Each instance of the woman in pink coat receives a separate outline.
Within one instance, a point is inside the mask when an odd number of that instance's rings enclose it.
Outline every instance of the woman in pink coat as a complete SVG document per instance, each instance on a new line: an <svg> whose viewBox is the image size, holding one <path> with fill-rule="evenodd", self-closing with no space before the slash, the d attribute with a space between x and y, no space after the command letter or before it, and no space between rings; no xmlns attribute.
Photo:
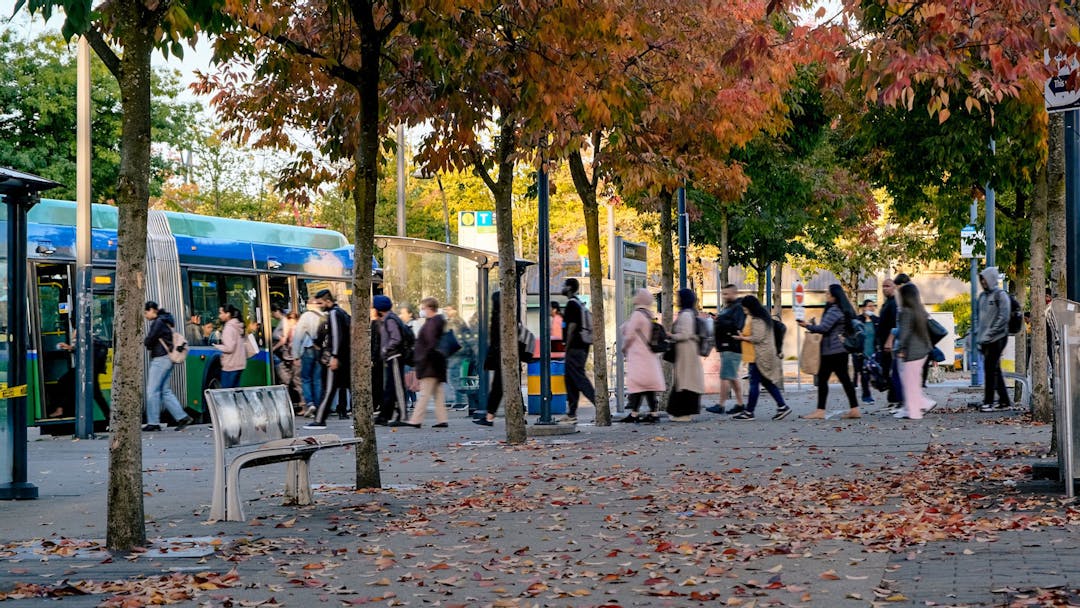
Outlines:
<svg viewBox="0 0 1080 608"><path fill-rule="evenodd" d="M666 390L662 367L657 354L652 351L649 344L654 316L651 310L653 296L647 289L641 288L635 294L633 300L635 309L623 326L623 352L626 362L626 384L629 395L628 416L618 421L631 423L642 422L654 423L659 421L656 413L658 409L657 394ZM643 398L648 402L649 412L646 416L637 416Z"/></svg>

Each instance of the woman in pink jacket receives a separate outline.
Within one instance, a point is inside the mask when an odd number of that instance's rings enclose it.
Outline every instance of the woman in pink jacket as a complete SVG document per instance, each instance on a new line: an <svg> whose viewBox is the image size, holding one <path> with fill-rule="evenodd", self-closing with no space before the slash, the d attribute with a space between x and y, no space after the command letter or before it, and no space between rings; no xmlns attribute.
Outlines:
<svg viewBox="0 0 1080 608"><path fill-rule="evenodd" d="M221 360L222 369L220 379L220 388L234 388L240 386L240 378L246 366L247 356L245 344L244 328L241 311L234 304L225 304L219 308L219 319L223 324L221 344L217 345L218 350L222 351Z"/></svg>
<svg viewBox="0 0 1080 608"><path fill-rule="evenodd" d="M659 420L656 414L658 410L657 393L666 390L662 367L657 354L652 351L649 344L654 316L652 312L653 296L647 289L641 288L635 294L633 300L634 310L623 326L623 351L626 361L626 384L629 395L628 416L618 421L630 423L641 422L655 423ZM642 399L648 401L649 413L644 416L637 415Z"/></svg>

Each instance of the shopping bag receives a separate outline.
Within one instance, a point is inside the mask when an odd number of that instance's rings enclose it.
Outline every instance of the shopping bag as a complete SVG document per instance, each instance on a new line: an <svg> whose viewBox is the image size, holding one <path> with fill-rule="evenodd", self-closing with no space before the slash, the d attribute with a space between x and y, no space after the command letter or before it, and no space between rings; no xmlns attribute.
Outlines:
<svg viewBox="0 0 1080 608"><path fill-rule="evenodd" d="M799 361L800 369L803 373L810 375L817 375L820 365L820 354L822 335L814 333L807 333L804 337Z"/></svg>

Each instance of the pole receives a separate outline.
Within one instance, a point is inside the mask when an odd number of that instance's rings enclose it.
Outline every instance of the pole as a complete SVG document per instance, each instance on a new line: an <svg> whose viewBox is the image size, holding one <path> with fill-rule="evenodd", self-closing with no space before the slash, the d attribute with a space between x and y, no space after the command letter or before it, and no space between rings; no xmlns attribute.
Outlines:
<svg viewBox="0 0 1080 608"><path fill-rule="evenodd" d="M8 211L7 247L8 261L8 301L13 304L8 307L9 355L8 386L13 388L27 386L26 348L27 340L27 283L26 268L27 210L33 200L24 194L8 194L6 200ZM0 486L0 499L37 499L39 489L28 481L26 393L7 400L9 416L9 435L12 441L12 482Z"/></svg>
<svg viewBox="0 0 1080 608"><path fill-rule="evenodd" d="M621 328L625 322L626 296L623 262L624 256L624 246L622 237L615 237L615 245L611 255L611 259L614 266L616 327ZM616 389L616 412L623 412L625 383L624 376L623 340L622 331L615 331L616 339L615 351L616 361L615 369Z"/></svg>
<svg viewBox="0 0 1080 608"><path fill-rule="evenodd" d="M451 245L451 233L447 199L445 191L441 182L441 177L436 173L436 180L442 203L443 211L445 244ZM452 262L448 253L445 257L445 298L448 303L452 293L452 277L451 279Z"/></svg>
<svg viewBox="0 0 1080 608"><path fill-rule="evenodd" d="M1060 447L1062 458L1061 476L1065 484L1066 498L1073 498L1075 494L1074 446L1073 439L1073 408L1071 380L1072 373L1071 368L1072 361L1069 336L1072 328L1068 326L1061 326L1061 354L1063 385L1062 403L1063 407L1061 422L1063 440Z"/></svg>
<svg viewBox="0 0 1080 608"><path fill-rule="evenodd" d="M91 255L91 105L90 50L88 40L83 36L78 40L77 55L77 101L76 260L75 292L76 334L75 354L77 375L75 436L80 439L93 437L94 407L92 398L93 364L92 350L91 319L93 298L91 283L92 264Z"/></svg>
<svg viewBox="0 0 1080 608"><path fill-rule="evenodd" d="M679 270L680 276L679 283L680 289L688 289L687 255L688 235L688 226L686 222L686 191L685 186L678 189L677 198L679 261Z"/></svg>
<svg viewBox="0 0 1080 608"><path fill-rule="evenodd" d="M550 350L551 318L548 312L550 304L550 258L549 181L546 161L541 164L538 174L538 217L539 227L538 231L539 249L538 259L540 312L539 338L540 346L540 417L537 424L544 425L554 424L551 415L551 383L550 368L551 354Z"/></svg>
<svg viewBox="0 0 1080 608"><path fill-rule="evenodd" d="M397 145L397 150L396 155L397 167L397 236L402 237L406 237L406 185L405 162L405 128L403 124L398 124L396 137Z"/></svg>
<svg viewBox="0 0 1080 608"><path fill-rule="evenodd" d="M968 336L968 352L969 370L971 374L971 386L982 386L982 375L979 352L975 334L978 321L978 308L977 304L979 283L978 270L978 258L972 257L971 261L970 278L971 285L970 289L971 305L971 325ZM977 220L978 206L978 200L974 199L971 206L969 216L971 225L974 226Z"/></svg>
<svg viewBox="0 0 1080 608"><path fill-rule="evenodd" d="M772 291L773 287L772 264L768 264L766 268L766 299L767 305L766 307L770 316L773 314L773 300Z"/></svg>
<svg viewBox="0 0 1080 608"><path fill-rule="evenodd" d="M1080 301L1080 173L1078 165L1080 161L1080 117L1077 110L1065 112L1065 146L1066 200L1066 295L1070 301Z"/></svg>
<svg viewBox="0 0 1080 608"><path fill-rule="evenodd" d="M608 241L609 262L608 275L608 279L614 279L614 273L616 250L621 255L621 249L616 249L616 236L615 223L614 206L610 201L607 205Z"/></svg>
<svg viewBox="0 0 1080 608"><path fill-rule="evenodd" d="M992 181L986 184L986 216L985 221L986 255L986 263L987 267L996 266L996 194L993 188ZM991 138L990 143L991 156L996 154L996 142Z"/></svg>

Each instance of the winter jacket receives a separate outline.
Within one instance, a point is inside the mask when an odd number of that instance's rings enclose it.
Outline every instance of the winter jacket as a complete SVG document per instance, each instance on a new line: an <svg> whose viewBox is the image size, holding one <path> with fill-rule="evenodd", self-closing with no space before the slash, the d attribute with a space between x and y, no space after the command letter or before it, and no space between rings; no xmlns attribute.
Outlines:
<svg viewBox="0 0 1080 608"><path fill-rule="evenodd" d="M623 347L626 364L626 389L629 394L665 391L665 381L660 361L656 353L652 352L648 343L652 329L652 313L646 308L636 308L623 326Z"/></svg>
<svg viewBox="0 0 1080 608"><path fill-rule="evenodd" d="M335 304L330 310L326 312L327 318L329 344L323 347L329 350L331 358L337 358L339 362L339 369L348 369L351 356L351 316L339 306Z"/></svg>
<svg viewBox="0 0 1080 608"><path fill-rule="evenodd" d="M976 340L979 345L984 345L992 343L1007 337L1009 319L1011 312L1011 302L1005 291L1000 288L1000 277L997 267L988 267L979 274L985 279L988 288L981 293L978 299L978 324L976 334Z"/></svg>
<svg viewBox="0 0 1080 608"><path fill-rule="evenodd" d="M381 320L380 327L380 348L382 357L386 359L393 355L398 355L403 341L402 327L404 323L397 314L391 311L386 313Z"/></svg>
<svg viewBox="0 0 1080 608"><path fill-rule="evenodd" d="M880 308L876 331L876 340L878 349L883 349L885 344L892 332L897 327L897 318L898 310L895 296L886 297L885 303Z"/></svg>
<svg viewBox="0 0 1080 608"><path fill-rule="evenodd" d="M897 351L903 352L905 361L917 361L928 356L933 347L928 334L928 321L918 328L916 326L915 312L907 309L901 309L899 316L899 326Z"/></svg>
<svg viewBox="0 0 1080 608"><path fill-rule="evenodd" d="M743 342L744 348L744 361L754 363L762 376L774 384L779 385L782 379L782 363L777 353L773 331L773 326L767 324L763 319L747 316L742 334L749 339ZM746 356L747 351L751 353L752 361L748 360Z"/></svg>
<svg viewBox="0 0 1080 608"><path fill-rule="evenodd" d="M821 351L822 356L838 354L847 352L843 345L843 337L847 322L846 315L840 307L833 304L827 304L820 323L807 326L806 329L812 333L822 334Z"/></svg>
<svg viewBox="0 0 1080 608"><path fill-rule="evenodd" d="M222 352L221 363L223 371L239 371L246 368L247 357L243 324L239 319L231 318L225 325L222 332L221 344L217 345L217 349Z"/></svg>
<svg viewBox="0 0 1080 608"><path fill-rule="evenodd" d="M167 347L172 348L173 319L170 313L163 311L159 311L158 316L152 323L144 339L144 345L150 353L151 358L155 358L168 355ZM163 340L165 346L161 345Z"/></svg>
<svg viewBox="0 0 1080 608"><path fill-rule="evenodd" d="M445 330L446 324L445 320L440 314L426 319L417 336L414 351L414 364L417 377L421 379L428 378L434 378L441 382L447 382L447 360L437 349L438 345Z"/></svg>

